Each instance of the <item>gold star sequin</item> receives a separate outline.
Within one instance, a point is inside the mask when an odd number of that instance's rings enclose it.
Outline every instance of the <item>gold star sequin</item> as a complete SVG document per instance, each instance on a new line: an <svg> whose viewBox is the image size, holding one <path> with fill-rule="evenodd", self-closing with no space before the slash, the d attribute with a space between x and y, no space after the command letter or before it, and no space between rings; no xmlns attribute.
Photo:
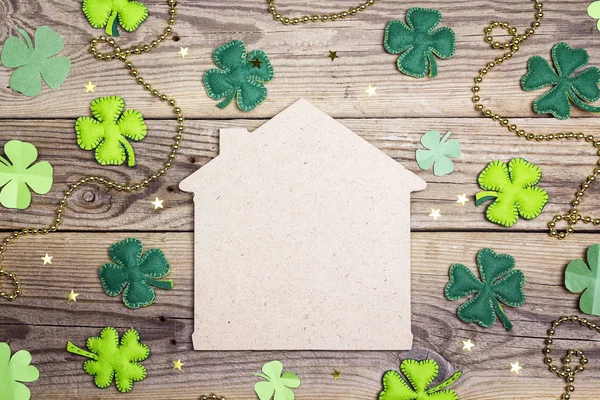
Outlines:
<svg viewBox="0 0 600 400"><path fill-rule="evenodd" d="M252 67L255 68L261 68L262 61L257 57L255 59L251 60Z"/></svg>
<svg viewBox="0 0 600 400"><path fill-rule="evenodd" d="M469 201L466 196L466 194L461 194L463 195L457 195L458 199L456 202L464 206L466 202L470 202Z"/></svg>
<svg viewBox="0 0 600 400"><path fill-rule="evenodd" d="M84 85L84 86L86 89L86 93L90 92L94 93L94 88L98 85L94 85L90 80L87 85Z"/></svg>
<svg viewBox="0 0 600 400"><path fill-rule="evenodd" d="M181 55L182 59L186 57L185 56L189 55L188 49L190 48L188 47L180 47L180 52L179 50L178 54Z"/></svg>
<svg viewBox="0 0 600 400"><path fill-rule="evenodd" d="M154 206L154 208L155 210L159 208L163 209L163 204L164 200L160 200L157 196L155 199L155 201L151 202Z"/></svg>
<svg viewBox="0 0 600 400"><path fill-rule="evenodd" d="M43 265L52 264L52 262L53 256L49 256L48 252L47 254L46 252L45 255L40 259L43 261Z"/></svg>
<svg viewBox="0 0 600 400"><path fill-rule="evenodd" d="M523 367L520 366L518 361L515 363L510 363L511 367L510 373L511 372L515 372L513 373L519 374L520 371Z"/></svg>
<svg viewBox="0 0 600 400"><path fill-rule="evenodd" d="M462 340L463 346L463 350L471 351L473 347L475 347L474 343L470 340L472 339L467 339L469 340Z"/></svg>
<svg viewBox="0 0 600 400"><path fill-rule="evenodd" d="M332 375L333 379L333 380L337 380L341 378L341 371L338 370L334 368L334 372L329 375Z"/></svg>
<svg viewBox="0 0 600 400"><path fill-rule="evenodd" d="M369 97L375 96L377 95L376 91L376 87L369 85L368 89L365 90Z"/></svg>
<svg viewBox="0 0 600 400"><path fill-rule="evenodd" d="M74 301L74 302L78 301L76 299L79 294L74 292L72 289L71 291L68 295L68 302Z"/></svg>
<svg viewBox="0 0 600 400"><path fill-rule="evenodd" d="M339 58L338 54L337 56L337 51L333 51L329 50L329 53L328 58L330 58L332 62L337 58Z"/></svg>
<svg viewBox="0 0 600 400"><path fill-rule="evenodd" d="M179 358L177 361L173 361L173 369L176 369L180 371L181 373L182 369L181 369L184 365L184 364Z"/></svg>
<svg viewBox="0 0 600 400"><path fill-rule="evenodd" d="M433 218L434 221L437 221L438 218L441 217L440 209L431 209L431 213L428 215Z"/></svg>

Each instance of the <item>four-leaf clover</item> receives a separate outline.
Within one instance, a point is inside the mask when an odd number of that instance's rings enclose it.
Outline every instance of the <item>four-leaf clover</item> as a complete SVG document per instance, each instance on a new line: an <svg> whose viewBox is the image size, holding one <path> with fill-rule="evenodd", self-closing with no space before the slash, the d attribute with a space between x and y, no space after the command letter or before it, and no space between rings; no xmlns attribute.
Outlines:
<svg viewBox="0 0 600 400"><path fill-rule="evenodd" d="M580 298L579 306L582 312L593 315L600 316L600 244L594 244L589 247L587 251L587 264L581 259L577 259L570 262L567 267L565 273L565 286L570 292L577 293L583 292Z"/></svg>
<svg viewBox="0 0 600 400"><path fill-rule="evenodd" d="M552 49L552 58L556 72L547 60L539 56L534 56L528 60L528 71L521 81L522 88L527 91L532 91L548 86L554 86L551 90L536 99L533 105L535 112L539 114L551 114L555 117L562 120L569 118L571 111L570 101L583 110L596 113L600 112L600 107L595 107L585 103L600 100L600 69L593 67L588 68L572 76L578 69L586 65L590 59L588 53L582 48L572 48L567 44L563 42L554 45Z"/></svg>
<svg viewBox="0 0 600 400"><path fill-rule="evenodd" d="M105 31L108 35L115 36L119 36L117 26L119 22L123 29L130 32L135 30L148 16L148 8L142 3L137 1L123 0L84 0L82 6L83 11L91 25L95 28L101 28L105 27Z"/></svg>
<svg viewBox="0 0 600 400"><path fill-rule="evenodd" d="M239 108L244 111L250 111L263 102L267 96L267 89L262 84L271 80L274 74L272 65L266 53L261 50L255 50L247 54L245 44L238 40L234 40L214 50L214 62L220 69L209 69L204 75L204 85L210 98L214 100L225 99L216 106L224 108L237 96L237 103Z"/></svg>
<svg viewBox="0 0 600 400"><path fill-rule="evenodd" d="M536 186L541 180L542 173L539 167L520 158L513 158L507 165L501 161L493 161L481 172L478 178L479 186L485 190L476 194L476 205L478 206L489 200L494 199L493 203L487 207L486 216L489 221L508 227L512 226L517 222L519 215L526 219L532 219L540 215L548 200L548 195L546 191Z"/></svg>
<svg viewBox="0 0 600 400"><path fill-rule="evenodd" d="M597 29L600 30L600 1L595 1L591 3L590 3L587 9L588 15L593 18L598 20L597 25Z"/></svg>
<svg viewBox="0 0 600 400"><path fill-rule="evenodd" d="M257 382L254 387L256 393L260 400L270 400L274 395L274 400L294 400L294 392L289 388L296 388L300 386L300 380L297 375L291 372L285 372L282 376L283 366L280 361L275 360L264 364L262 368L262 374L255 374L255 376L265 379L265 381Z"/></svg>
<svg viewBox="0 0 600 400"><path fill-rule="evenodd" d="M85 150L95 149L95 158L102 165L122 165L128 158L128 166L133 167L135 163L135 158L132 146L126 139L140 141L146 136L147 128L141 113L136 110L127 110L123 112L125 104L122 98L117 96L111 96L94 99L91 104L91 111L96 119L85 116L78 118L75 125L78 145Z"/></svg>
<svg viewBox="0 0 600 400"><path fill-rule="evenodd" d="M0 398L7 400L30 400L30 390L20 382L35 382L39 377L39 370L34 366L30 365L32 360L31 355L28 351L24 350L17 351L11 358L11 350L8 343L0 342Z"/></svg>
<svg viewBox="0 0 600 400"><path fill-rule="evenodd" d="M425 170L429 169L433 164L435 176L443 176L454 171L454 164L449 158L455 158L461 156L461 150L460 143L456 139L447 140L452 132L448 132L441 138L440 132L434 131L429 131L421 137L421 144L428 150L418 149L416 152L416 159L418 164L421 169Z"/></svg>
<svg viewBox="0 0 600 400"><path fill-rule="evenodd" d="M429 72L430 77L437 76L437 65L434 55L442 59L453 57L455 50L455 35L452 29L445 27L440 28L434 31L435 27L441 22L442 16L438 10L414 7L408 10L406 14L407 24L399 20L391 20L386 27L385 31L384 48L391 54L401 54L397 61L397 67L402 73L418 78L426 76Z"/></svg>
<svg viewBox="0 0 600 400"><path fill-rule="evenodd" d="M489 248L484 248L477 253L477 264L481 278L481 282L464 264L453 264L449 271L450 280L445 289L445 296L450 300L458 300L475 293L472 298L458 308L457 316L466 323L476 322L483 327L489 327L496 321L496 314L509 332L512 328L512 324L504 312L500 302L512 307L519 307L523 305L526 299L523 289L525 282L525 277L523 271L514 269L515 261L513 257L507 254L497 254Z"/></svg>

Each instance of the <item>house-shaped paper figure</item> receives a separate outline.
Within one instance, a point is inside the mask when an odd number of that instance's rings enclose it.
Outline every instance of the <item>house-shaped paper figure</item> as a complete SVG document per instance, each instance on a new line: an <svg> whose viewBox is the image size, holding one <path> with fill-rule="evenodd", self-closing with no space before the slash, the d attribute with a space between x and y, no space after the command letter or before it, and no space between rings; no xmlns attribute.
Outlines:
<svg viewBox="0 0 600 400"><path fill-rule="evenodd" d="M220 134L220 152L216 158L180 183L181 190L194 193L195 213L195 285L193 345L196 350L403 350L412 347L410 291L410 194L427 186L423 180L305 100L300 100L251 133L242 129L221 129Z"/></svg>

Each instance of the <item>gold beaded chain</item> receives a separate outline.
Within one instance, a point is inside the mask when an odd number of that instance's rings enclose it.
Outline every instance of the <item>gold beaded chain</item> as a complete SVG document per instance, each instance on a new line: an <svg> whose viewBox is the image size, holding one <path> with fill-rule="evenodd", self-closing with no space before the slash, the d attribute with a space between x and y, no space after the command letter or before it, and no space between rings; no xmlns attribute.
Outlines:
<svg viewBox="0 0 600 400"><path fill-rule="evenodd" d="M547 332L548 336L545 340L546 345L543 350L544 356L544 363L548 365L550 371L566 381L567 384L565 392L561 395L561 400L567 400L571 399L571 393L575 390L574 383L576 374L583 371L588 363L587 358L582 350L569 349L566 356L562 360L564 365L561 370L553 364L553 360L550 356L552 351L551 346L553 343L553 338L557 329L561 324L569 322L572 323L578 323L582 326L586 326L590 329L600 333L600 325L594 322L590 322L587 318L582 318L574 315L570 317L562 316L557 320L552 323L552 327ZM579 357L579 365L571 367L571 360L572 356Z"/></svg>
<svg viewBox="0 0 600 400"><path fill-rule="evenodd" d="M596 140L593 135L589 134L569 132L563 133L536 134L520 129L514 124L510 123L509 119L501 116L486 108L480 102L480 85L485 75L492 69L510 59L518 52L520 44L530 37L540 25L543 14L542 10L543 4L538 0L534 0L536 11L535 20L523 34L518 34L517 29L506 22L494 21L484 29L486 42L491 44L494 49L502 49L509 50L505 54L488 63L484 68L480 69L478 76L474 78L475 84L472 88L473 95L472 100L476 104L475 109L487 117L491 118L510 131L530 141L534 140L538 142L547 141L575 140L588 142L596 149L600 148L600 140ZM577 209L586 191L597 178L600 173L600 159L593 171L581 185L581 189L576 192L575 197L571 202L572 207L568 213L555 215L548 224L550 236L562 239L574 232L574 225L580 221L600 226L600 218L584 217L580 214ZM497 27L505 30L513 37L510 41L502 43L495 40L491 34ZM556 226L561 219L567 223L567 228L563 231L557 231Z"/></svg>
<svg viewBox="0 0 600 400"><path fill-rule="evenodd" d="M153 96L158 98L172 107L174 112L177 116L178 125L172 148L167 160L162 167L144 179L138 182L128 183L116 182L105 177L90 175L82 178L70 185L69 189L65 191L56 210L56 217L53 223L47 228L26 228L15 231L10 235L4 238L0 248L0 260L3 259L7 246L20 236L35 235L46 235L51 232L56 232L63 221L63 216L67 202L75 190L83 186L94 183L100 184L111 190L130 192L140 190L160 178L171 168L182 140L184 118L181 110L176 104L175 100L167 95L155 89L140 76L138 71L128 59L130 55L138 55L144 52L150 52L152 48L158 47L172 32L175 22L177 0L166 0L170 7L169 12L168 26L164 29L164 33L159 35L157 39L152 41L148 44L140 45L127 49L120 48L114 39L103 36L91 39L89 51L99 60L109 61L114 60L119 60L123 61L131 76ZM0 287L0 296L9 300L13 300L22 293L20 280L12 273L0 266L0 276L4 275L11 279L14 287L13 293L8 293ZM111 53L100 53L96 47L99 43L106 43L114 49Z"/></svg>
<svg viewBox="0 0 600 400"><path fill-rule="evenodd" d="M201 395L200 400L226 400L226 398L225 397L221 397L217 395L213 394L209 396L202 396Z"/></svg>
<svg viewBox="0 0 600 400"><path fill-rule="evenodd" d="M352 7L345 11L334 13L318 15L314 14L311 16L305 15L301 17L294 17L292 18L281 15L277 10L275 4L275 0L266 0L269 5L268 10L273 16L275 20L279 21L285 25L291 24L296 25L300 23L317 22L321 21L323 22L339 20L339 18L344 19L349 16L356 15L358 12L366 10L368 6L372 6L375 4L375 0L368 0L360 4L356 7Z"/></svg>

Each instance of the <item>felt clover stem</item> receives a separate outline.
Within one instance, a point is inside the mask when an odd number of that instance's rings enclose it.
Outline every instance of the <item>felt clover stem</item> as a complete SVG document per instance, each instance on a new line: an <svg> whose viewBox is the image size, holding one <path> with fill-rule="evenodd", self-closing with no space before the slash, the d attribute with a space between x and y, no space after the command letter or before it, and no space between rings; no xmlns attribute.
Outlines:
<svg viewBox="0 0 600 400"><path fill-rule="evenodd" d="M76 346L71 342L69 341L67 344L67 351L71 353L75 354L95 360L98 360L98 356L95 354L84 350Z"/></svg>

